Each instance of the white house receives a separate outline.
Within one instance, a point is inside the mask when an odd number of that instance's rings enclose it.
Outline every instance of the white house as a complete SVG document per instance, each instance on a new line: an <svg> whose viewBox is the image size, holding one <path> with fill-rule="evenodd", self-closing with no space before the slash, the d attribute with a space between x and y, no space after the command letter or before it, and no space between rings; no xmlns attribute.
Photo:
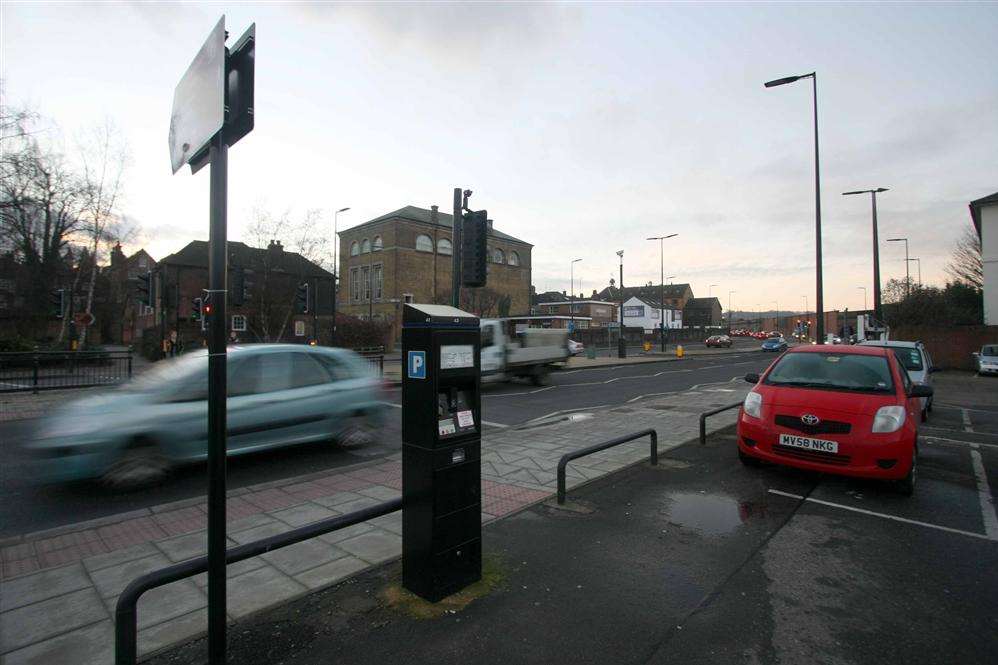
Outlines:
<svg viewBox="0 0 998 665"><path fill-rule="evenodd" d="M674 329L682 328L682 311L668 308L662 308L659 303L633 296L623 304L624 313L623 317L624 327L641 327L648 333L659 329L663 315L667 328Z"/></svg>
<svg viewBox="0 0 998 665"><path fill-rule="evenodd" d="M983 268L983 313L985 325L998 325L998 192L971 202L969 205L973 222L981 241Z"/></svg>

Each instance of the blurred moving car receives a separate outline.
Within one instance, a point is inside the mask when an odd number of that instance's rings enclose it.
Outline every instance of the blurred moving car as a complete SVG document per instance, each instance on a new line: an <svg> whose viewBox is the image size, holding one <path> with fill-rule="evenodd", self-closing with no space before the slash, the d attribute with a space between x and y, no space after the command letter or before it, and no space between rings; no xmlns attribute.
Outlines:
<svg viewBox="0 0 998 665"><path fill-rule="evenodd" d="M977 366L977 373L982 376L987 374L998 375L998 344L991 344L987 345L983 345L980 352L975 352L973 355L975 358Z"/></svg>
<svg viewBox="0 0 998 665"><path fill-rule="evenodd" d="M573 356L579 355L584 352L585 348L583 343L579 342L569 339L567 341L569 353Z"/></svg>
<svg viewBox="0 0 998 665"><path fill-rule="evenodd" d="M69 402L44 419L28 447L34 453L38 479L47 482L98 478L112 487L129 488L155 483L166 477L174 465L207 459L208 354L204 349L160 363L114 391ZM229 347L227 365L227 398L228 455L235 455L310 442L334 439L349 448L376 441L384 410L382 382L369 363L349 350L284 344L261 344Z"/></svg>
<svg viewBox="0 0 998 665"><path fill-rule="evenodd" d="M917 384L932 385L931 374L939 370L933 366L930 356L922 343L918 342L891 340L886 341L874 340L867 340L859 343L860 346L877 346L891 349L898 361L907 372L912 381ZM921 414L923 422L927 419L927 415L932 409L932 397L922 398Z"/></svg>
<svg viewBox="0 0 998 665"><path fill-rule="evenodd" d="M714 335L707 338L704 343L706 347L721 347L730 348L732 345L732 339L726 335Z"/></svg>
<svg viewBox="0 0 998 665"><path fill-rule="evenodd" d="M933 387L913 383L893 352L883 348L856 346L801 346L790 350L773 363L761 377L757 374L746 375L745 380L756 385L747 396L740 411L737 428L739 457L748 466L760 460L810 470L843 475L894 481L902 494L912 495L917 477L917 445L920 399L932 396Z"/></svg>
<svg viewBox="0 0 998 665"><path fill-rule="evenodd" d="M764 340L761 346L761 351L767 351L780 352L788 350L788 345L786 341L783 337L770 337Z"/></svg>

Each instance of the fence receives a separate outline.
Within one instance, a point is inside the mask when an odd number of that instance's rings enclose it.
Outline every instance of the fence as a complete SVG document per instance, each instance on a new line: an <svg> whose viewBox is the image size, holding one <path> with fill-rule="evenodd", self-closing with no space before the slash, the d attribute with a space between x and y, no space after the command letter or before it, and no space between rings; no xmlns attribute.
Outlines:
<svg viewBox="0 0 998 665"><path fill-rule="evenodd" d="M566 468L569 461L650 435L650 463L656 466L658 461L657 432L653 429L647 429L569 453L565 454L559 461L557 469L557 504L564 504L566 497Z"/></svg>
<svg viewBox="0 0 998 665"><path fill-rule="evenodd" d="M123 351L27 352L0 353L0 393L80 388L116 384L126 381L132 377L132 350Z"/></svg>
<svg viewBox="0 0 998 665"><path fill-rule="evenodd" d="M351 349L362 357L366 359L376 371L379 376L384 376L384 364L385 346L374 346L372 347L362 347Z"/></svg>
<svg viewBox="0 0 998 665"><path fill-rule="evenodd" d="M706 445L706 420L708 416L715 415L734 408L740 407L744 402L740 401L735 403L731 404L709 411L700 414L699 419L699 442L701 446Z"/></svg>

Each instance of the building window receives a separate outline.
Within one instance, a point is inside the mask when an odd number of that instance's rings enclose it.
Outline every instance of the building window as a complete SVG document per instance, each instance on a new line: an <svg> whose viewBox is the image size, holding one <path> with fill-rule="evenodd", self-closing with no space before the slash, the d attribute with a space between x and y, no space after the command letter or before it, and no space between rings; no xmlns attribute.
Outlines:
<svg viewBox="0 0 998 665"><path fill-rule="evenodd" d="M350 296L352 302L359 302L360 300L361 289L359 268L355 267L350 269Z"/></svg>
<svg viewBox="0 0 998 665"><path fill-rule="evenodd" d="M402 298L404 304L410 304L414 303L414 298L413 294L409 293L404 293Z"/></svg>
<svg viewBox="0 0 998 665"><path fill-rule="evenodd" d="M429 252L433 252L434 248L432 239L427 235L420 234L416 237L415 248L418 251Z"/></svg>
<svg viewBox="0 0 998 665"><path fill-rule="evenodd" d="M361 269L362 298L365 303L371 300L371 281L370 266L363 266Z"/></svg>
<svg viewBox="0 0 998 665"><path fill-rule="evenodd" d="M373 265L374 293L374 297L376 301L382 301L383 273L383 267L381 264Z"/></svg>
<svg viewBox="0 0 998 665"><path fill-rule="evenodd" d="M350 252L350 256L356 256L360 253L359 244L355 241L351 243Z"/></svg>
<svg viewBox="0 0 998 665"><path fill-rule="evenodd" d="M514 251L510 251L508 259L508 264L512 266L520 266L520 258L518 252Z"/></svg>
<svg viewBox="0 0 998 665"><path fill-rule="evenodd" d="M494 253L493 262L499 264L505 264L505 253L499 248L495 248Z"/></svg>
<svg viewBox="0 0 998 665"><path fill-rule="evenodd" d="M246 316L237 314L232 316L232 330L238 332L245 332L247 328L246 325Z"/></svg>
<svg viewBox="0 0 998 665"><path fill-rule="evenodd" d="M450 240L446 238L442 238L438 240L437 246L437 250L439 254L444 255L452 255L452 244Z"/></svg>
<svg viewBox="0 0 998 665"><path fill-rule="evenodd" d="M373 251L381 251L383 248L383 241L381 236L375 236L373 242Z"/></svg>
<svg viewBox="0 0 998 665"><path fill-rule="evenodd" d="M366 238L362 240L361 246L361 250L360 250L362 254L371 252L371 248L370 241Z"/></svg>
<svg viewBox="0 0 998 665"><path fill-rule="evenodd" d="M138 261L138 264L139 268L143 269L147 268L147 261L145 257L140 257Z"/></svg>

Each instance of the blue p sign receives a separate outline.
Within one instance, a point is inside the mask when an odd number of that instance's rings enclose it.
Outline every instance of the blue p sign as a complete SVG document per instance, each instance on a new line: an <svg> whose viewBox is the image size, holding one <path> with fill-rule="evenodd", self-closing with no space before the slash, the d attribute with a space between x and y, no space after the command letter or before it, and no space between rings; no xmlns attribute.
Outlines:
<svg viewBox="0 0 998 665"><path fill-rule="evenodd" d="M425 351L409 351L408 354L407 364L408 368L407 372L408 378L415 379L426 379Z"/></svg>

